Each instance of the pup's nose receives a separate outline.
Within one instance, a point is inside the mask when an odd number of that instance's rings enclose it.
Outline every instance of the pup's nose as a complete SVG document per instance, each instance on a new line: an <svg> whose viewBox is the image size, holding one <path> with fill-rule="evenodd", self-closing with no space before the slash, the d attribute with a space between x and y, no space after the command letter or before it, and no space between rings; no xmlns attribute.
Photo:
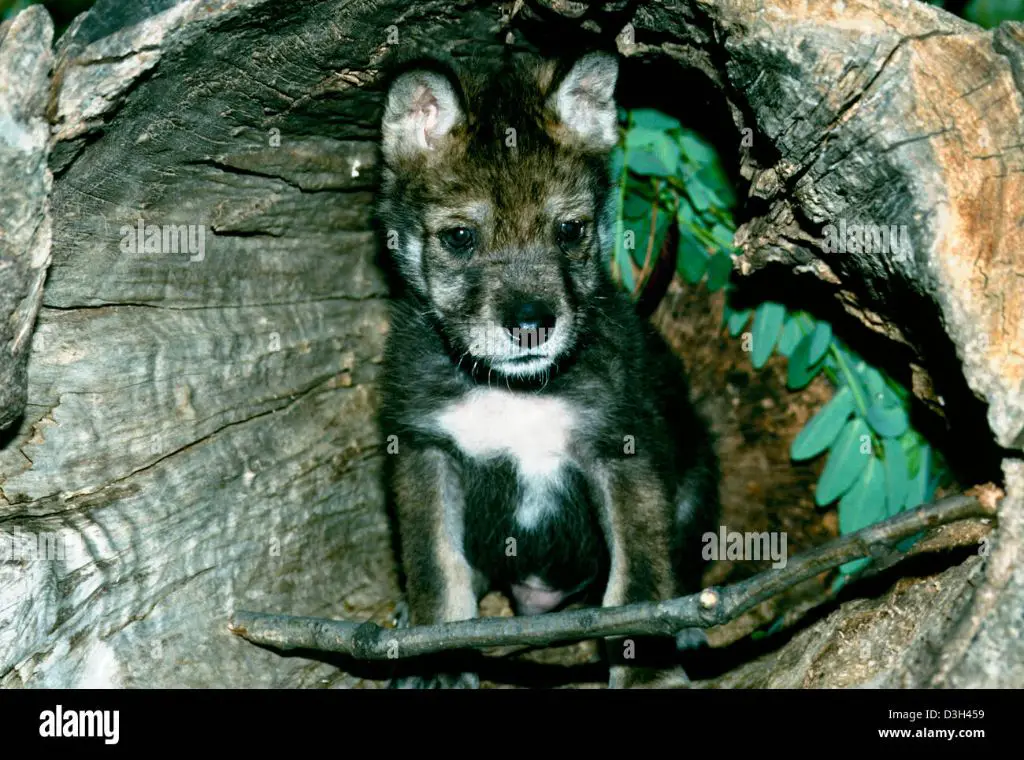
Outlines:
<svg viewBox="0 0 1024 760"><path fill-rule="evenodd" d="M553 311L545 304L539 301L518 301L513 303L506 309L504 321L505 328L511 335L515 343L524 348L536 347L544 343L549 337L555 325L556 317Z"/></svg>

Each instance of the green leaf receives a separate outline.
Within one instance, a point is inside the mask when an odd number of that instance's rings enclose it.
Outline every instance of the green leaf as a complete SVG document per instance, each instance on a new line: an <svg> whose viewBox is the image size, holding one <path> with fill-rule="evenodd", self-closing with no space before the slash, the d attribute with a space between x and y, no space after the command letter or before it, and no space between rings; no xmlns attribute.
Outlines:
<svg viewBox="0 0 1024 760"><path fill-rule="evenodd" d="M987 29L997 26L1003 21L1009 20L1024 21L1024 8L1019 0L970 0L963 9L962 13L963 17Z"/></svg>
<svg viewBox="0 0 1024 760"><path fill-rule="evenodd" d="M853 374L857 374L856 366L862 361L858 355L852 351L841 340L835 340L833 344L835 351L850 368ZM863 381L858 381L859 385L863 386Z"/></svg>
<svg viewBox="0 0 1024 760"><path fill-rule="evenodd" d="M909 478L914 478L918 473L921 461L921 442L917 436L913 435L913 431L907 431L910 436L910 442L906 444L907 438L904 438L905 443L904 448L907 458L907 469Z"/></svg>
<svg viewBox="0 0 1024 760"><path fill-rule="evenodd" d="M743 309L743 310L735 312L729 317L727 324L730 335L734 337L740 334L746 325L752 313L752 309Z"/></svg>
<svg viewBox="0 0 1024 760"><path fill-rule="evenodd" d="M690 204L686 202L679 202L677 209L677 220L681 231L686 228L694 227L702 223Z"/></svg>
<svg viewBox="0 0 1024 760"><path fill-rule="evenodd" d="M929 487L931 464L931 450L929 444L921 444L919 451L919 464L917 473L910 481L907 486L905 509L913 509L927 502L930 498Z"/></svg>
<svg viewBox="0 0 1024 760"><path fill-rule="evenodd" d="M712 205L719 205L712 191L705 186L695 177L691 177L686 182L686 191L689 198L695 209L702 212L712 207Z"/></svg>
<svg viewBox="0 0 1024 760"><path fill-rule="evenodd" d="M890 379L886 382L889 388L903 404L910 398L911 394L910 390L898 383Z"/></svg>
<svg viewBox="0 0 1024 760"><path fill-rule="evenodd" d="M630 219L639 219L647 217L651 213L652 201L638 193L632 192L627 192L624 199L623 210L623 216Z"/></svg>
<svg viewBox="0 0 1024 760"><path fill-rule="evenodd" d="M898 552L907 552L911 548L922 538L926 535L926 531L922 531L901 540L894 545Z"/></svg>
<svg viewBox="0 0 1024 760"><path fill-rule="evenodd" d="M623 246L629 257L637 264L642 266L650 233L649 217L638 219L624 219L625 232L632 233L628 241L624 238Z"/></svg>
<svg viewBox="0 0 1024 760"><path fill-rule="evenodd" d="M872 456L870 452L866 454L861 452L862 436L868 436L868 429L865 423L857 416L846 423L836 442L832 447L828 460L817 485L815 495L816 503L820 506L828 505L847 491L863 471L868 461Z"/></svg>
<svg viewBox="0 0 1024 760"><path fill-rule="evenodd" d="M790 315L787 319L780 337L777 348L779 353L788 358L804 335L800 320L797 315Z"/></svg>
<svg viewBox="0 0 1024 760"><path fill-rule="evenodd" d="M840 500L838 511L840 535L847 535L886 518L886 495L884 469L882 464L875 456L868 456L859 477Z"/></svg>
<svg viewBox="0 0 1024 760"><path fill-rule="evenodd" d="M717 162L717 154L712 147L695 133L689 130L684 129L679 138L679 144L683 154L689 163L701 166Z"/></svg>
<svg viewBox="0 0 1024 760"><path fill-rule="evenodd" d="M815 457L831 445L836 440L854 409L853 397L849 388L844 386L812 417L796 437L791 446L791 458L795 461L802 461Z"/></svg>
<svg viewBox="0 0 1024 760"><path fill-rule="evenodd" d="M662 131L653 130L643 127L636 127L627 133L626 142L627 152L627 164L632 171L642 175L664 177L675 176L680 156L678 143L674 138Z"/></svg>
<svg viewBox="0 0 1024 760"><path fill-rule="evenodd" d="M615 178L617 183L621 175L624 167L625 154L622 145L616 145L612 150L610 157L610 162L611 176Z"/></svg>
<svg viewBox="0 0 1024 760"><path fill-rule="evenodd" d="M892 516L898 513L902 508L905 501L909 482L906 457L902 445L894 438L884 438L883 443L885 458L886 504L887 515Z"/></svg>
<svg viewBox="0 0 1024 760"><path fill-rule="evenodd" d="M734 238L734 231L724 224L718 223L713 226L711 230L711 234L714 240L724 249L728 251L733 248Z"/></svg>
<svg viewBox="0 0 1024 760"><path fill-rule="evenodd" d="M911 395L910 391L887 375L873 367L869 367L865 369L866 374L870 373L871 377L866 382L870 381L870 385L876 395L881 393L886 406L901 405L906 406L906 401Z"/></svg>
<svg viewBox="0 0 1024 760"><path fill-rule="evenodd" d="M675 118L655 109L638 108L631 111L633 122L636 126L645 128L652 131L659 131L663 132L681 128L680 122Z"/></svg>
<svg viewBox="0 0 1024 760"><path fill-rule="evenodd" d="M633 255L625 246L625 242L626 228L622 219L616 219L616 235L614 256L620 275L623 285L628 293L632 293L635 286L632 270L629 264Z"/></svg>
<svg viewBox="0 0 1024 760"><path fill-rule="evenodd" d="M791 390L798 390L806 386L818 373L824 365L824 361L813 364L809 362L809 352L813 334L808 334L796 346L789 358L787 384Z"/></svg>
<svg viewBox="0 0 1024 760"><path fill-rule="evenodd" d="M721 326L724 326L728 324L729 320L737 311L730 305L730 300L727 296L723 305Z"/></svg>
<svg viewBox="0 0 1024 760"><path fill-rule="evenodd" d="M880 371L873 367L865 366L860 373L863 383L870 395L869 404L875 404L885 407L893 407L902 405L901 399L891 388Z"/></svg>
<svg viewBox="0 0 1024 760"><path fill-rule="evenodd" d="M708 266L709 257L704 246L697 240L689 229L680 225L680 230L678 248L678 268L687 282L693 285L699 283L704 276Z"/></svg>
<svg viewBox="0 0 1024 760"><path fill-rule="evenodd" d="M727 253L723 252L719 252L710 258L708 262L708 287L711 292L715 292L722 288L728 281L732 271L733 263L731 256Z"/></svg>
<svg viewBox="0 0 1024 760"><path fill-rule="evenodd" d="M828 322L818 321L815 326L808 352L808 359L809 363L813 364L819 361L824 355L828 348L832 338L832 330L831 326Z"/></svg>
<svg viewBox="0 0 1024 760"><path fill-rule="evenodd" d="M907 431L909 424L909 419L907 413L901 406L883 407L873 403L868 409L866 417L872 428L881 435L887 438L897 438Z"/></svg>
<svg viewBox="0 0 1024 760"><path fill-rule="evenodd" d="M872 558L868 557L864 557L843 564L839 568L841 575L833 585L833 592L838 591L845 583L847 576L855 575L872 562Z"/></svg>
<svg viewBox="0 0 1024 760"><path fill-rule="evenodd" d="M776 344L786 312L785 306L780 303L768 301L760 305L755 312L752 330L752 363L755 368L761 368L767 360Z"/></svg>
<svg viewBox="0 0 1024 760"><path fill-rule="evenodd" d="M635 172L642 175L664 177L671 176L673 173L672 169L661 160L654 152L643 149L637 149L630 152L628 158L628 164L630 169Z"/></svg>
<svg viewBox="0 0 1024 760"><path fill-rule="evenodd" d="M849 385L854 393L854 398L857 405L859 414L865 415L870 401L870 395L861 378L858 367L863 365L862 360L838 340L834 340L831 345L832 349L827 356L826 361L834 355L836 365L840 371L841 380L844 384Z"/></svg>
<svg viewBox="0 0 1024 760"><path fill-rule="evenodd" d="M651 129L634 124L633 126L626 134L626 139L625 143L627 151L638 150L650 150L658 142L672 139L661 130Z"/></svg>
<svg viewBox="0 0 1024 760"><path fill-rule="evenodd" d="M698 170L697 176L704 185L712 190L719 201L718 208L723 211L731 217L730 209L734 208L736 204L736 198L733 186L724 169L722 164L717 155Z"/></svg>

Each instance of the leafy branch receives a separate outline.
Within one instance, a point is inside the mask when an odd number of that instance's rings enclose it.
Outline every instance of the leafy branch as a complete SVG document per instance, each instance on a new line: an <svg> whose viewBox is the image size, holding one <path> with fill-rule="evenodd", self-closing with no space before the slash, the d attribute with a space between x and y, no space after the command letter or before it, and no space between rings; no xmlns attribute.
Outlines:
<svg viewBox="0 0 1024 760"><path fill-rule="evenodd" d="M670 116L649 108L621 113L621 144L613 158L620 193L612 274L636 300L644 296L646 274L654 268L651 257L662 254L671 231L665 220L675 220L677 272L692 286L706 280L709 291L725 290L724 324L734 338L747 329L753 366L760 369L776 351L788 359L787 385L794 391L805 388L820 372L836 387L835 396L811 419L792 443L791 458L798 462L829 453L816 490L816 503L823 508L837 502L841 535L929 501L937 487L949 477L944 461L910 425L910 393L894 380L866 362L833 333L831 324L804 311L790 311L785 304L767 299L755 308L733 309L731 282L735 199L714 147ZM871 562L865 559L842 566L839 584ZM641 251L636 240L649 241Z"/></svg>

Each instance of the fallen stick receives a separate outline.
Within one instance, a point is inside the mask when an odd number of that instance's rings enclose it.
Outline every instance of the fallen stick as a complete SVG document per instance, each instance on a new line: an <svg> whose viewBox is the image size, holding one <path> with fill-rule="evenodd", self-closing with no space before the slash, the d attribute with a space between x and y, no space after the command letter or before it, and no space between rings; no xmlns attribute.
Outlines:
<svg viewBox="0 0 1024 760"><path fill-rule="evenodd" d="M721 625L797 583L858 558L892 555L892 544L927 529L968 518L995 516L996 502L971 495L956 495L900 514L797 556L783 568L766 571L729 587L709 587L689 596L658 602L645 602L609 608L587 608L532 616L480 618L450 623L390 629L376 624L241 611L235 612L228 626L231 632L253 643L282 650L302 649L345 654L361 660L401 659L452 650L512 645L544 645L614 636L673 635L686 628L705 628Z"/></svg>

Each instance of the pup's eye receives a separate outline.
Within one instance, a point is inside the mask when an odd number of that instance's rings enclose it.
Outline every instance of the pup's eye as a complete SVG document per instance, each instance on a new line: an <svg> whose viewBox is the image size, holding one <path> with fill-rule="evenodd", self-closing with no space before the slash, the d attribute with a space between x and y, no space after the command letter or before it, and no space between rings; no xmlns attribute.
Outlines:
<svg viewBox="0 0 1024 760"><path fill-rule="evenodd" d="M583 238L585 230L585 225L582 221L574 220L560 222L557 231L557 238L560 245L573 245L579 243Z"/></svg>
<svg viewBox="0 0 1024 760"><path fill-rule="evenodd" d="M460 254L466 254L470 252L474 246L476 241L476 235L472 229L465 227L454 227L439 232L439 238L444 246L453 253Z"/></svg>

